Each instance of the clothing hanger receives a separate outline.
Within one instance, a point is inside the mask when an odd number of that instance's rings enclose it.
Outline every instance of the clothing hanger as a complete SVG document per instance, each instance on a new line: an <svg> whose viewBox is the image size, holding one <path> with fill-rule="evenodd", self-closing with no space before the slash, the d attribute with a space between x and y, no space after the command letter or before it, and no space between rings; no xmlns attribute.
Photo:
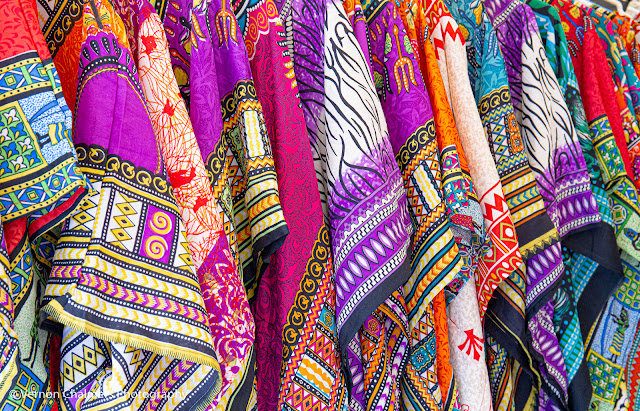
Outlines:
<svg viewBox="0 0 640 411"><path fill-rule="evenodd" d="M637 19L640 14L640 0L632 0L627 4L626 11L627 15L633 20L637 20Z"/></svg>
<svg viewBox="0 0 640 411"><path fill-rule="evenodd" d="M622 3L618 0L572 0L578 3L590 7L594 6L594 5L602 7L610 11L615 11L626 15L624 7ZM633 0L639 2L640 0Z"/></svg>

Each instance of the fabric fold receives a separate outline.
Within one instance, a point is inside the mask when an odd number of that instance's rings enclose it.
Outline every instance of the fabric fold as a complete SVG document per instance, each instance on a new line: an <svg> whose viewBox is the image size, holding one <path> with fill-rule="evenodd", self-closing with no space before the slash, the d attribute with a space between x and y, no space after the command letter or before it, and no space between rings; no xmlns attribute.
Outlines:
<svg viewBox="0 0 640 411"><path fill-rule="evenodd" d="M39 27L35 2L14 0L4 3L0 14L0 41L3 45L0 55L0 148L2 159L0 166L0 216L3 226L0 231L0 407L14 407L15 398L24 398L34 392L51 393L48 363L48 333L37 328L38 317L41 307L40 297L44 291L48 275L47 267L40 264L41 245L48 231L57 226L76 210L90 190L90 185L78 166L72 139L72 115L63 96L59 76ZM31 400L35 407L44 407L48 399L37 397Z"/></svg>

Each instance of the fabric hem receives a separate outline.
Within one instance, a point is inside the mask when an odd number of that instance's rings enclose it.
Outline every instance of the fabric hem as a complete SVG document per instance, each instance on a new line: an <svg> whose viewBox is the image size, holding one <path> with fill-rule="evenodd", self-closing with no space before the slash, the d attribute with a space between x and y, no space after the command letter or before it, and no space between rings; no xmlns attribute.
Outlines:
<svg viewBox="0 0 640 411"><path fill-rule="evenodd" d="M220 365L214 357L205 354L193 352L188 353L167 347L164 343L128 333L121 330L112 330L101 328L88 321L74 316L67 312L64 307L69 299L69 296L62 296L49 302L47 305L42 308L42 314L46 314L50 315L52 319L66 326L104 341L115 343L119 343L143 350L154 352L160 355L209 366L217 370L221 373ZM64 304L57 300L60 299L64 300Z"/></svg>
<svg viewBox="0 0 640 411"><path fill-rule="evenodd" d="M576 304L576 308L578 312L581 328L581 332L586 351L587 339L592 327L597 321L609 299L624 280L624 274L613 272L605 267L599 265L589 280Z"/></svg>
<svg viewBox="0 0 640 411"><path fill-rule="evenodd" d="M216 397L221 390L222 386L222 382L223 376L220 368L218 366L217 370L216 367L217 375L216 381L212 389L209 394L202 397L199 402L193 405L188 411L204 411L208 409L213 403Z"/></svg>
<svg viewBox="0 0 640 411"><path fill-rule="evenodd" d="M347 356L346 351L350 341L360 328L368 316L372 313L395 291L404 285L409 279L411 272L411 260L409 255L402 264L388 277L386 281L377 286L374 291L361 300L356 311L349 317L339 331L338 346L341 347L342 360L342 368L345 376L346 386L351 399L352 383L352 378L350 370L346 365L346 361Z"/></svg>
<svg viewBox="0 0 640 411"><path fill-rule="evenodd" d="M561 239L562 245L590 259L612 271L623 274L622 265L618 251L615 233L612 227L603 222L599 222L570 233ZM609 245L609 249L603 249L603 244Z"/></svg>

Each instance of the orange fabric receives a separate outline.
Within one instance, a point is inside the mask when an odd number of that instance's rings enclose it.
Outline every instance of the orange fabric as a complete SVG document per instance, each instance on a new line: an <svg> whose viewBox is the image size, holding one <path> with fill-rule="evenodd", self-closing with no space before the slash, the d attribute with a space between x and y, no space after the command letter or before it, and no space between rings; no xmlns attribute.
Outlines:
<svg viewBox="0 0 640 411"><path fill-rule="evenodd" d="M440 150L448 146L455 145L461 167L468 175L469 169L457 131L453 115L438 66L434 48L430 41L425 41L416 33L422 33L427 26L426 17L421 7L409 0L400 0L401 4L398 9L419 62L421 71L428 91L432 106L436 128L437 139ZM407 11L411 7L413 18L408 18Z"/></svg>
<svg viewBox="0 0 640 411"><path fill-rule="evenodd" d="M448 334L447 317L446 304L443 290L433 299L433 319L437 344L436 357L438 381L441 388L441 392L448 393L451 384L455 382L453 378L453 370L449 360L450 356L450 352Z"/></svg>

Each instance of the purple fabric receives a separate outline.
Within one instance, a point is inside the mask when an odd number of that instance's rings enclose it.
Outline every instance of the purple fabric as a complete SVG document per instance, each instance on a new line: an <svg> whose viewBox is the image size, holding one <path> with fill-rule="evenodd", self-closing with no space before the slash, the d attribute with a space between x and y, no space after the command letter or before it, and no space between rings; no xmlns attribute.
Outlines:
<svg viewBox="0 0 640 411"><path fill-rule="evenodd" d="M96 76L92 81L96 89L102 90L102 93L81 93L76 105L75 122L75 130L90 130L90 132L74 132L74 144L96 145L107 148L109 153L131 161L138 166L157 173L161 172L162 160L152 127L144 107L136 97L126 98L117 97L134 85L139 88L139 81L131 82L120 76ZM84 68L88 63L95 60L99 56L111 55L104 48L104 44L116 44L116 36L110 33L97 36L87 36L86 44L95 44L98 48L98 53L90 47L86 48L89 55L80 54L80 73L79 84L84 84L85 80L82 76L92 73ZM113 61L112 66L118 66L130 76L137 76L136 72L135 63L128 53L121 53L117 62ZM95 115L92 111L104 109L104 101L119 101L123 103L110 107L114 111L112 116ZM130 139L135 136L136 144L130 144ZM118 133L113 133L112 130L122 130ZM109 42L103 42L101 38L106 38ZM138 89L138 94L143 95L142 90Z"/></svg>
<svg viewBox="0 0 640 411"><path fill-rule="evenodd" d="M291 0L280 5L281 17L285 23L292 49L297 81L313 154L326 221L330 229L336 281L337 326L340 344L344 349L369 315L395 290L407 280L409 273L409 264L405 262L411 227L406 198L403 191L401 175L394 157L384 117L372 79L370 66L354 34L341 2L330 0L311 1Z"/></svg>

